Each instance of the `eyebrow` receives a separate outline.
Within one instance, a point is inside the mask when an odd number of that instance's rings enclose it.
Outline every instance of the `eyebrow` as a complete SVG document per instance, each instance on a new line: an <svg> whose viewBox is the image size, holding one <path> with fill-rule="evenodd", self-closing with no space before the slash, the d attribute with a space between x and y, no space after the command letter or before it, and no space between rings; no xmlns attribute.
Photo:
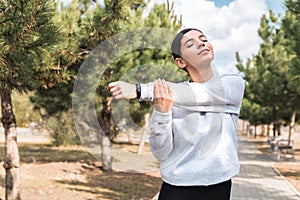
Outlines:
<svg viewBox="0 0 300 200"><path fill-rule="evenodd" d="M185 45L189 42L194 40L194 38L191 38L187 40L184 42L184 46ZM202 38L200 37L207 37L203 34L198 37Z"/></svg>

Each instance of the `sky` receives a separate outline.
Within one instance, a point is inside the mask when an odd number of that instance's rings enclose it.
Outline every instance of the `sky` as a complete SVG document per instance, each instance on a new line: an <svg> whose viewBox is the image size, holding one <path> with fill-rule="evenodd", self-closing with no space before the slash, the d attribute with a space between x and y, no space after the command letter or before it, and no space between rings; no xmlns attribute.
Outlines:
<svg viewBox="0 0 300 200"><path fill-rule="evenodd" d="M285 11L284 0L173 0L175 13L182 16L183 24L184 28L193 27L202 30L207 36L214 48L215 56L214 64L218 66L231 67L236 65L235 53L238 51L242 59L245 61L258 51L261 40L258 35L258 29L260 25L260 20L263 14L268 14L270 9L276 14L284 15ZM151 0L160 3L165 1L163 0Z"/></svg>
<svg viewBox="0 0 300 200"><path fill-rule="evenodd" d="M285 11L284 0L169 0L170 2L174 1L174 10L177 15L182 15L183 23L183 28L193 27L202 30L207 36L214 48L215 56L214 64L226 67L231 67L236 65L235 53L238 52L244 61L248 58L257 53L261 40L259 37L257 32L260 25L260 20L263 14L268 14L269 10L271 10L276 14L284 15ZM154 3L165 3L167 0L150 0L149 9L150 10ZM72 0L60 0L67 3ZM99 2L103 2L103 0L99 0Z"/></svg>

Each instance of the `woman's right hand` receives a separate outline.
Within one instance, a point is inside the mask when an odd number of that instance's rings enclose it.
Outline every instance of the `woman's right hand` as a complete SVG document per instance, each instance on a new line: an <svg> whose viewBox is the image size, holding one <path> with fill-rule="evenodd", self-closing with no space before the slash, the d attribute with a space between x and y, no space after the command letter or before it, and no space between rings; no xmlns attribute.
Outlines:
<svg viewBox="0 0 300 200"><path fill-rule="evenodd" d="M163 80L159 79L155 81L154 86L154 106L155 110L162 113L166 113L170 112L173 105L173 96L172 92L170 88L166 83L165 80Z"/></svg>
<svg viewBox="0 0 300 200"><path fill-rule="evenodd" d="M128 83L121 81L116 81L118 82L113 82L109 83L108 87L109 93L110 91L115 98L116 99L134 99L137 97L136 90L136 85Z"/></svg>

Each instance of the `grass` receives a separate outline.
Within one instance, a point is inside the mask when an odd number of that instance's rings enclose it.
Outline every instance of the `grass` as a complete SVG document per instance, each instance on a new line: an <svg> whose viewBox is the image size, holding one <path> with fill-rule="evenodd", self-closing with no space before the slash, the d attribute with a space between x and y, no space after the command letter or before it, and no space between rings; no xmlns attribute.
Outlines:
<svg viewBox="0 0 300 200"><path fill-rule="evenodd" d="M86 162L91 160L94 158L86 151L85 151L83 147L59 147L55 147L51 145L47 144L35 144L25 143L21 143L19 144L18 144L20 156L20 159L21 163L38 163L61 162L73 162L82 161ZM4 158L4 148L3 143L0 147L1 148L0 155L1 158Z"/></svg>
<svg viewBox="0 0 300 200"><path fill-rule="evenodd" d="M104 173L101 169L101 163L94 158L85 148L79 146L61 147L56 147L46 144L36 144L20 143L19 147L21 162L21 180L22 189L21 194L24 199L34 199L47 200L51 194L51 199L95 200L102 199L138 200L142 199L145 200L150 199L158 192L161 185L161 178L150 174L138 173L130 173L113 171ZM4 147L2 143L0 146L0 158L4 158ZM0 172L0 180L4 189L4 169L2 175ZM128 147L133 150L137 148L136 146Z"/></svg>

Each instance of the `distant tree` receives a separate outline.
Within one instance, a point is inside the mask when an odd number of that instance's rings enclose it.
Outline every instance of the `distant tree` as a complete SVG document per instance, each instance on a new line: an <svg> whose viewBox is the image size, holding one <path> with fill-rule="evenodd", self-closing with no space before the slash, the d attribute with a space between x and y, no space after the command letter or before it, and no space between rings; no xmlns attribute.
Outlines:
<svg viewBox="0 0 300 200"><path fill-rule="evenodd" d="M34 108L34 104L30 101L29 97L32 92L27 93L23 93L13 92L12 95L12 100L14 111L15 116L18 124L18 127L29 127L31 122L37 123L37 124L41 125L41 118L39 112L37 112Z"/></svg>
<svg viewBox="0 0 300 200"><path fill-rule="evenodd" d="M276 129L279 130L279 126L285 123L287 113L292 114L298 99L292 97L296 92L295 80L291 77L290 62L292 56L288 51L287 40L284 39L284 31L280 25L279 19L270 11L269 19L264 15L261 19L261 25L258 32L262 40L259 51L249 62L247 67L242 66L237 58L239 68L245 72L247 81L246 91L245 95L247 99L256 109L260 108L266 111L264 114L270 114L273 116L262 116L257 118L258 123L262 117L268 119L273 119L274 131L273 135L275 136ZM249 116L247 117L253 120L253 116ZM259 107L255 107L255 105L259 105ZM266 122L269 120L265 120L262 122ZM263 113L258 112L262 115Z"/></svg>
<svg viewBox="0 0 300 200"><path fill-rule="evenodd" d="M6 172L5 185L6 190L5 199L12 200L20 199L20 176L19 171L20 163L19 153L17 143L16 120L12 104L12 91L14 90L23 93L34 89L38 87L47 85L56 80L58 76L52 72L54 66L51 53L49 53L56 43L59 38L58 27L53 22L53 17L55 13L55 5L53 1L47 0L35 1L31 0L23 1L0 1L0 23L1 27L0 32L0 89L2 116L1 121L5 130L5 152L4 167ZM47 80L41 84L41 79Z"/></svg>
<svg viewBox="0 0 300 200"><path fill-rule="evenodd" d="M184 80L187 80L187 73L180 69L175 65L170 51L159 49L142 49L128 54L120 59L115 65L116 68L122 67L126 73L124 73L110 77L114 80L121 80L133 83L146 83L151 82L158 78L158 77L166 80L176 82ZM173 9L174 4L170 4L168 2L165 4L159 4L155 5L143 22L145 27L153 27L166 28L174 31L179 29L181 25L181 19L176 16ZM118 117L119 113L123 113L126 109L130 111L130 115L135 122L140 125L138 128L147 122L147 119L152 110L151 111L152 102L146 102L130 101L130 104L122 104L122 101L117 101L114 105L115 110L114 113L114 117ZM161 38L157 38L150 41L162 42ZM145 137L141 137L141 144L143 144ZM124 105L119 108L115 107L119 105ZM111 138L115 134L110 134ZM142 147L138 149L142 152ZM168 45L166 49L170 49ZM169 45L169 42L165 43ZM166 46L165 44L160 46ZM161 35L157 36L161 37Z"/></svg>
<svg viewBox="0 0 300 200"><path fill-rule="evenodd" d="M51 85L46 88L41 88L32 99L35 103L37 108L44 112L44 116L55 116L57 121L62 120L67 124L65 112L70 112L72 98L78 100L77 104L81 107L74 111L73 115L79 119L80 126L78 131L84 136L83 140L87 139L94 138L92 145L100 143L102 148L102 154L100 158L103 162L103 170L111 170L110 143L113 136L111 113L111 104L112 100L107 90L107 84L112 81L118 80L126 77L127 72L138 66L150 61L156 65L158 69L160 65L170 66L170 72L178 70L173 66L169 65L171 57L169 52L165 52L161 50L147 49L139 50L123 55L110 64L103 73L99 76L100 71L89 71L90 76L86 76L84 80L78 79L78 71L82 65L83 61L93 56L92 51L100 44L105 44L109 39L118 34L126 31L138 29L145 26L160 27L176 30L181 26L180 20L174 15L173 8L173 4L168 4L156 5L147 17L142 16L147 4L144 0L135 0L131 1L123 0L109 0L102 3L95 3L91 1L74 0L69 4L65 6L61 5L57 20L57 24L62 24L61 31L65 38L57 45L55 59L58 61L57 74L63 74L67 81L62 82ZM132 103L131 110L133 109L132 116L139 123L143 120L143 116L146 112L144 108L149 106L149 104ZM74 94L72 91L75 81L83 83L82 94L78 93ZM114 53L110 45L99 52L108 58ZM96 105L96 122L93 122L94 112L82 119L83 113L94 109ZM141 78L147 74L139 73L140 77L136 77L140 81L148 81L151 76L150 70L144 80ZM95 77L99 79L95 91L91 91L95 88L87 84L94 81ZM169 38L156 35L157 43L162 39L167 40ZM143 41L154 41L154 38L150 38L145 35ZM107 61L104 59L97 62L105 66ZM101 134L99 129L96 124L100 124L104 134ZM56 126L55 133L60 134L59 126ZM88 105L89 101L96 102L95 105ZM133 40L129 37L130 41L124 40L123 45ZM123 44L112 44L117 48ZM86 96L86 91L90 91L91 95ZM156 78L153 73L152 81ZM154 67L151 66L151 70L155 71ZM95 138L90 135L94 133ZM93 70L92 65L89 70ZM63 131L62 135L67 135ZM160 69L162 71L166 72L166 70Z"/></svg>
<svg viewBox="0 0 300 200"><path fill-rule="evenodd" d="M56 48L51 50L53 57L57 65L52 69L61 77L61 80L38 88L37 89L30 99L35 104L35 109L39 111L44 123L44 125L49 131L54 140L53 139L54 145L79 144L80 140L75 128L71 112L72 92L75 78L81 64L88 52L81 48L80 43L81 37L80 33L81 29L83 16L93 1L80 1L74 0L66 6L62 3L57 5L57 12L54 19L55 23L60 26L60 33L63 39L56 44Z"/></svg>
<svg viewBox="0 0 300 200"><path fill-rule="evenodd" d="M289 64L290 71L289 74L289 80L287 84L289 88L293 88L293 93L290 94L291 101L290 106L293 109L289 116L290 122L289 126L290 124L289 139L295 130L296 113L300 111L300 51L299 47L300 43L300 29L299 25L300 21L300 2L293 0L286 0L285 3L287 10L285 15L282 21L282 28L284 32L285 46L288 53L290 57Z"/></svg>
<svg viewBox="0 0 300 200"><path fill-rule="evenodd" d="M263 106L255 102L255 97L256 93L253 93L252 89L253 85L253 79L255 78L256 74L253 73L254 68L253 68L251 59L248 59L246 64L244 66L243 62L240 57L238 51L236 54L236 58L237 62L236 67L245 74L246 84L244 95L241 108L240 117L242 119L249 121L250 125L257 126L263 124L270 124L272 121L272 108L271 108L267 106ZM255 130L255 135L256 133L256 128Z"/></svg>
<svg viewBox="0 0 300 200"><path fill-rule="evenodd" d="M87 17L86 35L86 44L98 44L122 31L137 29L143 27L159 27L168 28L174 30L178 29L181 25L173 14L172 5L168 4L156 5L151 11L148 17L147 16L144 20L142 16L146 4L142 1L133 1L129 5L127 1L107 1L103 7L96 7L91 18ZM107 67L101 76L96 92L96 101L97 117L102 129L104 133L100 139L102 150L102 158L104 169L111 170L110 143L112 137L111 112L111 104L112 100L107 90L108 83L117 80L119 80L136 67L143 64L153 62L157 65L160 63L165 63L170 62L170 52L165 52L161 50L149 49L140 49L121 56ZM126 77L130 78L131 82L135 80L143 81L143 75L145 81L148 81L152 74L154 75L159 73L152 73L148 70L155 72L156 68L151 66L152 69L148 69L146 74L140 71L134 76ZM133 115L141 120L146 113L145 108L149 108L149 104L140 104L138 107L136 103ZM151 41L161 42L161 35L157 35L156 41L152 34L150 37L145 34L143 37L144 43ZM108 46L105 50L103 57L110 57L114 52L109 52L110 46ZM124 38L123 45L127 42L132 42L131 38ZM110 45L114 45L116 49L123 44L114 43L116 44L107 44ZM105 64L105 60L98 62ZM152 77L153 80L158 77ZM86 48L94 47L93 45ZM114 16L110 14L114 12ZM168 39L164 37L164 41ZM139 108L142 108L139 113ZM142 67L138 69L143 70Z"/></svg>

